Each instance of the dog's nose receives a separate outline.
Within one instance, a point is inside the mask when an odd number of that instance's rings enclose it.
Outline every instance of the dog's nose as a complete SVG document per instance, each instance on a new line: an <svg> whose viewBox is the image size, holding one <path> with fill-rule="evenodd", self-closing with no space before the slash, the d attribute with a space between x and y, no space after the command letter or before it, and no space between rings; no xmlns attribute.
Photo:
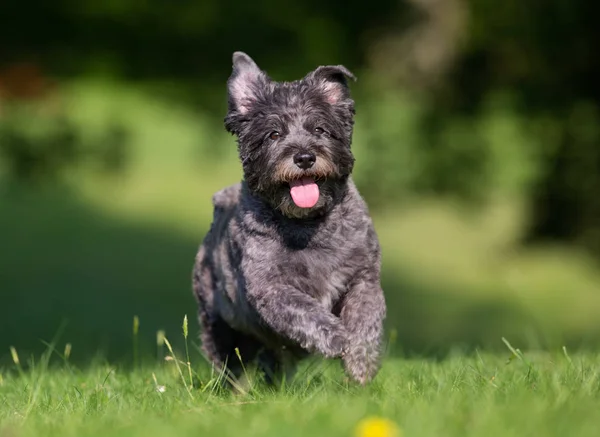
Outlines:
<svg viewBox="0 0 600 437"><path fill-rule="evenodd" d="M300 168L304 170L311 168L314 164L316 160L315 154L305 152L301 152L294 155L293 159L295 164Z"/></svg>

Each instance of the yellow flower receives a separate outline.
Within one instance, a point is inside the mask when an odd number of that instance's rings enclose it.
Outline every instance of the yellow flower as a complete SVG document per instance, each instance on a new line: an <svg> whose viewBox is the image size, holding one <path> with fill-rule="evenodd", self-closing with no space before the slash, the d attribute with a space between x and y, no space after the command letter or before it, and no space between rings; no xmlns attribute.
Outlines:
<svg viewBox="0 0 600 437"><path fill-rule="evenodd" d="M401 437L401 430L395 423L387 419L379 417L367 417L359 422L355 430L355 437Z"/></svg>

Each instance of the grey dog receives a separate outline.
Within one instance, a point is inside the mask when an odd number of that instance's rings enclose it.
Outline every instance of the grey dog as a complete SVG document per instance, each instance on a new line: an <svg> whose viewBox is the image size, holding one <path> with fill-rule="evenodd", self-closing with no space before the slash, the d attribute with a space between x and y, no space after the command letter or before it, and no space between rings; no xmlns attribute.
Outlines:
<svg viewBox="0 0 600 437"><path fill-rule="evenodd" d="M228 111L225 121L226 129L237 137L239 154L243 169L243 182L223 189L213 196L214 213L212 225L197 253L193 276L193 288L199 307L202 349L212 363L239 376L244 364L256 361L270 383L294 372L298 360L315 353L328 358L341 358L347 375L361 385L371 381L380 369L383 323L387 309L380 281L381 250L367 207L351 178L354 161L351 146L355 112L347 81L355 77L344 66L321 66L298 81L277 82L270 79L246 53L234 52L233 70L228 82Z"/></svg>

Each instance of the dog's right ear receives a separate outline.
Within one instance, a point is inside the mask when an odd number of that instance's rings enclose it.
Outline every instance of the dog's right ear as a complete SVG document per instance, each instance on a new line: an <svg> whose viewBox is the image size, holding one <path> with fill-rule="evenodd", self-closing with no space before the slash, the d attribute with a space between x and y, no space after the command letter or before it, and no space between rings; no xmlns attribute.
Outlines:
<svg viewBox="0 0 600 437"><path fill-rule="evenodd" d="M228 82L228 103L230 112L237 112L243 115L249 112L253 104L258 100L260 88L269 80L267 76L247 54L239 51L233 53L233 70Z"/></svg>

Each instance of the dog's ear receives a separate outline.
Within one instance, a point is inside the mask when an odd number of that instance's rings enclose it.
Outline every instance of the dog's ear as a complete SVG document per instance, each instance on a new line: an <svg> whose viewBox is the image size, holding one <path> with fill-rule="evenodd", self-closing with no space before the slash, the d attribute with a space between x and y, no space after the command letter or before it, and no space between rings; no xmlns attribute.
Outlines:
<svg viewBox="0 0 600 437"><path fill-rule="evenodd" d="M260 87L262 86L269 80L267 76L247 54L238 51L233 53L232 59L233 61L233 70L231 75L228 80L228 102L230 111L236 111L242 114L246 114L251 108L253 104L257 101Z"/></svg>
<svg viewBox="0 0 600 437"><path fill-rule="evenodd" d="M330 104L335 104L350 97L350 93L348 85L348 78L356 82L356 77L345 67L341 65L335 66L321 66L311 73L309 75L312 80L316 81L316 85L323 93Z"/></svg>

